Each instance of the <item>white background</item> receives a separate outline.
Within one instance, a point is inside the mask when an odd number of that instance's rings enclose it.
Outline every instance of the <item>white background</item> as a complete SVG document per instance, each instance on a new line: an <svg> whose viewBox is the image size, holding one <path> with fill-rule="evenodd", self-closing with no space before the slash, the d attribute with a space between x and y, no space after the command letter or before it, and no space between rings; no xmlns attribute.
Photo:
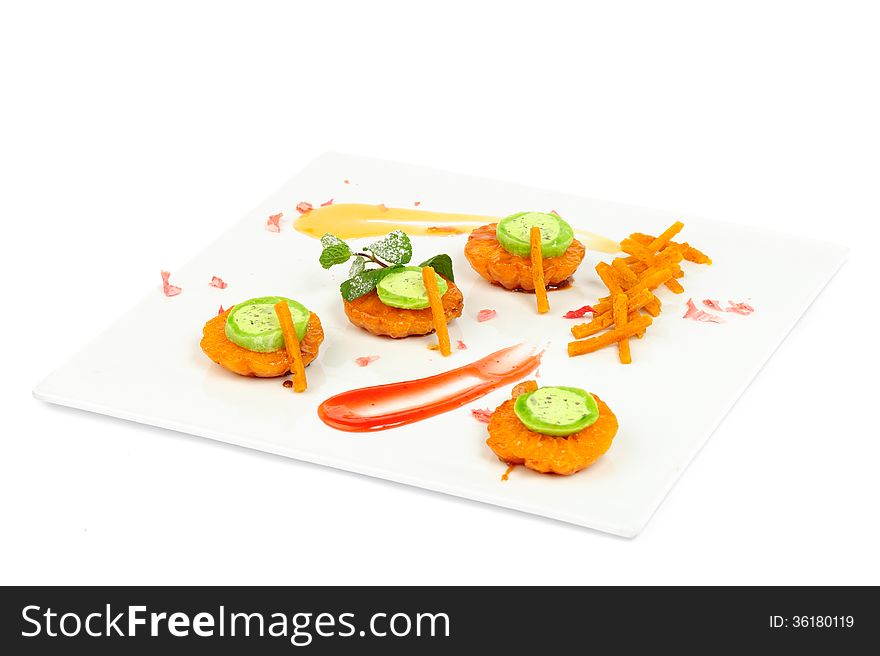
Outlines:
<svg viewBox="0 0 880 656"><path fill-rule="evenodd" d="M879 583L877 368L880 130L878 11L870 2L539 3L287 2L22 3L0 10L0 180L2 339L0 494L0 583L404 583L795 583ZM814 235L850 245L850 259L766 366L638 538L629 541L506 510L36 402L29 392L43 376L159 282L158 269L178 267L316 155L329 149L389 158L592 196Z"/></svg>

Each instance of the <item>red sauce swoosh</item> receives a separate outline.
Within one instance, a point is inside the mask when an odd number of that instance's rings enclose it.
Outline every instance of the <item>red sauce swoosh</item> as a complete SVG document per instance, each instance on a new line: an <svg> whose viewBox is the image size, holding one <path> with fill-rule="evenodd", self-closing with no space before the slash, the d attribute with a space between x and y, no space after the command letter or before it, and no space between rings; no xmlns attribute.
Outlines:
<svg viewBox="0 0 880 656"><path fill-rule="evenodd" d="M318 407L318 415L324 423L335 429L352 432L379 431L416 422L459 407L483 396L503 385L517 381L538 368L543 351L535 352L534 348L519 344L498 351L467 365L430 377L350 390L327 399Z"/></svg>

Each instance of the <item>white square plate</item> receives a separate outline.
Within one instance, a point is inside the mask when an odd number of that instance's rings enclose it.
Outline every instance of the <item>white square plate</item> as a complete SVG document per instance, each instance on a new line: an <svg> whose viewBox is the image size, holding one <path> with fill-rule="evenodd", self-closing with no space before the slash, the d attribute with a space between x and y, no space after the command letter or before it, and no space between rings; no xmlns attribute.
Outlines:
<svg viewBox="0 0 880 656"><path fill-rule="evenodd" d="M329 153L316 160L172 277L185 291L169 299L157 289L96 340L38 385L33 394L39 399L525 511L624 536L636 535L742 392L847 257L845 247L765 230L588 199L401 164ZM678 218L686 223L681 237L711 255L712 267L685 263L684 295L659 290L664 309L643 340L632 340L633 365L620 366L614 347L570 360L565 353L572 321L560 318L565 311L594 301L603 288L592 270L601 254L589 251L572 288L550 294L551 313L537 316L532 295L506 292L481 280L463 257L464 236L413 237L415 263L443 251L454 258L456 281L465 297L465 315L450 324L451 338L463 340L469 348L445 359L426 348L433 336L394 341L373 336L348 324L337 289L347 267L326 271L317 264L321 244L291 228L297 202L329 200L409 207L418 199L422 209L501 216L525 209L556 210L574 226L619 239L635 231L657 234ZM540 383L579 386L599 394L617 414L621 428L609 452L589 469L569 477L541 475L519 467L502 483L503 466L485 444L487 426L472 419L470 408L494 408L510 395L507 387L455 411L404 427L371 434L344 433L326 427L315 412L322 399L351 388L426 376L465 364L505 346L527 340L548 344L540 370ZM308 369L309 391L295 395L277 379L247 379L227 372L204 357L199 347L202 326L219 308L264 294L295 297L321 317L327 335L318 359ZM699 303L704 298L746 300L757 309L751 316L725 314L723 325L682 320L688 297ZM265 230L268 215L284 211L280 234ZM478 324L478 309L497 309L496 319ZM357 367L356 356L381 355L370 367ZM215 274L230 285L223 291L206 285Z"/></svg>

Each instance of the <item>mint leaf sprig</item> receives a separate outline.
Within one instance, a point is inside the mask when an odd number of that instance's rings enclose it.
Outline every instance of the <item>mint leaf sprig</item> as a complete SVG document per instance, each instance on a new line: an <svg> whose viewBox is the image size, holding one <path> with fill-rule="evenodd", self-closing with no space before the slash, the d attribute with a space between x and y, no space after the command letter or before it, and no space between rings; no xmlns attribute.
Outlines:
<svg viewBox="0 0 880 656"><path fill-rule="evenodd" d="M328 269L335 265L344 263L354 256L356 261L352 265L355 275L360 272L368 260L382 268L397 264L405 264L409 262L412 256L411 242L406 234L399 230L391 233L384 238L366 247L363 252L354 252L347 243L331 233L326 233L321 239L323 249L319 259L323 268Z"/></svg>
<svg viewBox="0 0 880 656"><path fill-rule="evenodd" d="M341 284L340 291L345 300L352 301L372 291L385 276L404 267L412 258L412 247L409 237L403 231L397 230L390 233L385 237L365 247L360 251L353 250L345 241L330 233L325 234L321 239L323 250L318 260L324 269L352 260L348 279ZM451 258L447 255L441 254L431 258L418 266L431 266L439 274L454 282L454 277Z"/></svg>

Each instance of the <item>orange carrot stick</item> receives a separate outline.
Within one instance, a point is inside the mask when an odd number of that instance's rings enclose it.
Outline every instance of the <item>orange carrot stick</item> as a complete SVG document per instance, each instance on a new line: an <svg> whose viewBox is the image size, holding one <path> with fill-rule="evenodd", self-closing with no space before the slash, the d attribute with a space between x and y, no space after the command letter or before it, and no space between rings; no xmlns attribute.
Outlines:
<svg viewBox="0 0 880 656"><path fill-rule="evenodd" d="M668 246L678 247L683 245L671 241L671 238L683 229L684 224L678 220L656 238L650 236L643 233L632 233L629 238L620 243L624 246L623 242L630 244L634 243L645 247L648 253L653 254L663 250ZM625 259L631 264L639 260L645 261L644 253L622 249L631 255Z"/></svg>
<svg viewBox="0 0 880 656"><path fill-rule="evenodd" d="M624 329L627 323L627 298L626 294L619 294L615 296L613 303L613 319L615 324L618 329ZM622 364L627 364L631 363L631 355L629 337L624 337L618 343L619 359Z"/></svg>
<svg viewBox="0 0 880 656"><path fill-rule="evenodd" d="M650 302L645 304L644 308L647 313L656 318L660 314L662 307L659 299L655 297Z"/></svg>
<svg viewBox="0 0 880 656"><path fill-rule="evenodd" d="M612 265L619 275L619 278L624 282L620 285L623 287L625 282L627 288L638 282L638 275L630 269L623 258L616 258L612 261Z"/></svg>
<svg viewBox="0 0 880 656"><path fill-rule="evenodd" d="M293 379L293 391L298 392L304 392L307 388L307 383L304 365L299 341L291 315L286 301L280 301L273 306L279 321Z"/></svg>
<svg viewBox="0 0 880 656"><path fill-rule="evenodd" d="M615 295L623 292L612 267L604 262L600 262L596 265L595 269L600 278L612 295Z"/></svg>
<svg viewBox="0 0 880 656"><path fill-rule="evenodd" d="M652 290L674 277L674 269L670 267L659 269L649 269L645 271L639 282L627 291L628 296L632 296L643 289L647 289Z"/></svg>
<svg viewBox="0 0 880 656"><path fill-rule="evenodd" d="M652 290L674 277L675 269L671 266L662 269L648 268L642 275L639 282L626 292L631 295L634 292L643 289L647 289ZM661 304L658 298L654 297L650 302L645 305L645 310L650 314L655 317L659 315L661 310Z"/></svg>
<svg viewBox="0 0 880 656"><path fill-rule="evenodd" d="M677 221L650 243L649 248L655 252L664 248L676 234L682 230L684 226L683 222Z"/></svg>
<svg viewBox="0 0 880 656"><path fill-rule="evenodd" d="M684 292L684 288L675 278L671 278L664 283L667 288L671 291L676 294L680 294Z"/></svg>
<svg viewBox="0 0 880 656"><path fill-rule="evenodd" d="M624 239L621 243L621 250L643 262L650 267L655 265L655 253L649 246L645 246L631 239Z"/></svg>
<svg viewBox="0 0 880 656"><path fill-rule="evenodd" d="M613 315L612 308L599 314L594 315L594 319L588 323L578 324L570 329L574 337L580 339L597 333L606 328L611 326L615 321ZM628 297L627 308L627 313L633 313L642 308L656 297L648 290L643 290L632 298Z"/></svg>
<svg viewBox="0 0 880 656"><path fill-rule="evenodd" d="M432 314L434 327L438 338L439 350L443 356L447 356L451 355L451 346L444 309L443 310L442 300L437 283L434 268L427 266L422 268L422 275L428 298Z"/></svg>
<svg viewBox="0 0 880 656"><path fill-rule="evenodd" d="M660 269L647 269L640 278L639 282L634 285L625 291L628 297L632 299L645 289L652 290L674 277L675 270L671 267ZM599 303L593 306L596 311L594 314L594 319L598 313L609 312L612 308L611 304L613 300L613 296L601 298ZM654 316L659 315L661 308L660 302L657 298L652 296L648 303L644 305L645 309Z"/></svg>
<svg viewBox="0 0 880 656"><path fill-rule="evenodd" d="M678 294L683 293L684 289L675 279L684 277L684 271L676 264L673 265L674 273L673 278L664 283L667 288L674 293ZM634 264L631 270L637 272L639 275L649 268L643 263Z"/></svg>
<svg viewBox="0 0 880 656"><path fill-rule="evenodd" d="M667 245L682 248L685 260L699 264L703 264L712 265L712 260L706 255L686 242L674 242L670 241ZM651 245L657 240L653 237L642 233L633 233L629 238L644 245ZM636 258L626 258L628 263L632 263L638 260Z"/></svg>
<svg viewBox="0 0 880 656"><path fill-rule="evenodd" d="M589 353L619 341L624 338L633 336L653 323L651 317L646 315L642 315L627 323L625 327L613 329L605 333L584 340L569 342L568 347L568 355L571 357Z"/></svg>
<svg viewBox="0 0 880 656"><path fill-rule="evenodd" d="M612 311L613 296L607 296L599 299L599 302L593 305L594 310L593 315L594 320L598 316ZM639 305L639 308L645 307L652 303L656 300L659 305L659 301L651 291L643 289L633 295L627 289L625 292L630 300L630 310L635 298L642 298L645 293L647 293L646 301Z"/></svg>
<svg viewBox="0 0 880 656"><path fill-rule="evenodd" d="M538 313L547 313L550 308L545 285L543 265L543 256L541 246L541 235L539 227L532 227L530 230L530 248L532 277L534 282Z"/></svg>
<svg viewBox="0 0 880 656"><path fill-rule="evenodd" d="M608 328L614 325L613 313L610 311L588 323L580 324L571 329L573 336L577 339L582 339L599 333ZM641 316L637 310L633 310L628 313L628 321L632 321Z"/></svg>

